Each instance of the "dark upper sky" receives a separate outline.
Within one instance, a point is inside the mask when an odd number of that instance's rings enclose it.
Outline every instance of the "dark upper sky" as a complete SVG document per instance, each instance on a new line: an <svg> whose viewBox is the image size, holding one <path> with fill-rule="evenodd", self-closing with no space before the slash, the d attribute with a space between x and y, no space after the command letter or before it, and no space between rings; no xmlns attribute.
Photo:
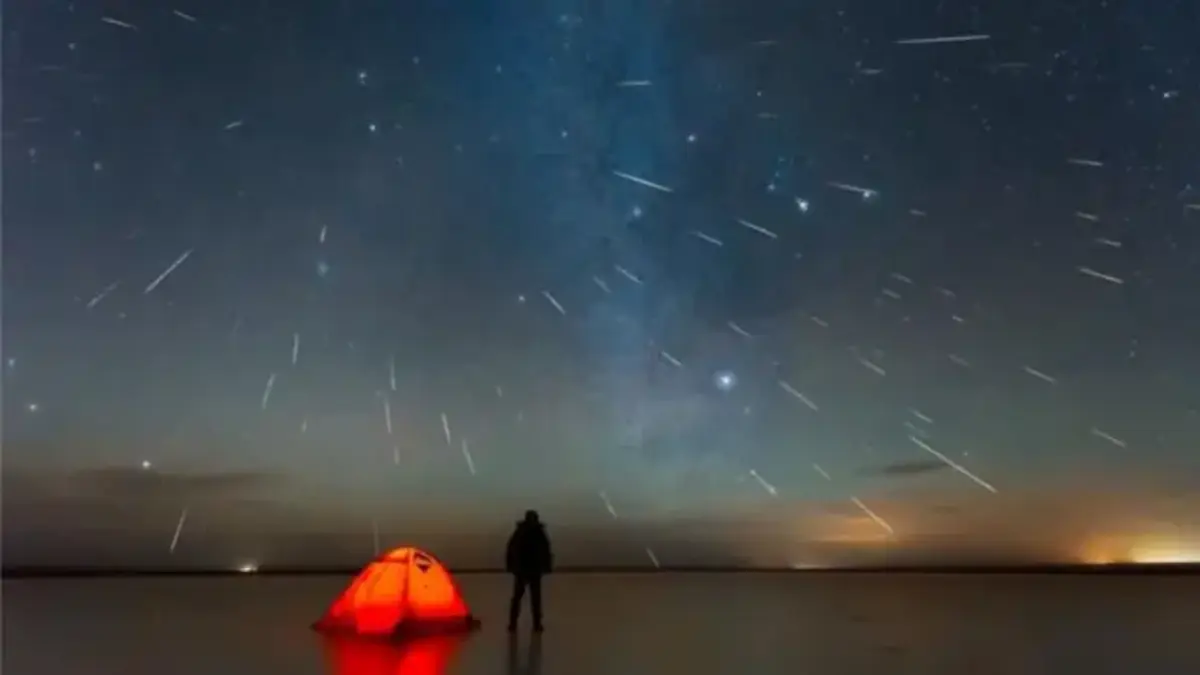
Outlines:
<svg viewBox="0 0 1200 675"><path fill-rule="evenodd" d="M826 562L830 548L952 556L991 550L1041 557L1176 555L1200 537L1200 104L1195 3L1013 2L450 1L74 1L8 2L3 33L3 378L6 560L221 563L238 556L302 562L336 549L352 560L402 537L478 554L522 507L537 506L587 562L611 541L634 561L682 562L714 555L765 564Z"/></svg>

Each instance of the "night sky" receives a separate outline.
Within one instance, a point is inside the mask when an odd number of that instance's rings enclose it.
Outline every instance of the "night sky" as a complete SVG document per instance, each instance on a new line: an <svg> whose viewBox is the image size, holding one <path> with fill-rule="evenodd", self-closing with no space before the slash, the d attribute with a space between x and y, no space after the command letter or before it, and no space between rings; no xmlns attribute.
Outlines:
<svg viewBox="0 0 1200 675"><path fill-rule="evenodd" d="M1194 2L1057 2L621 0L76 1L7 2L3 38L3 451L5 563L203 565L361 562L379 548L410 540L465 566L498 564L498 545L524 507L542 511L565 563L808 565L905 560L1160 560L1200 554L1200 18Z"/></svg>

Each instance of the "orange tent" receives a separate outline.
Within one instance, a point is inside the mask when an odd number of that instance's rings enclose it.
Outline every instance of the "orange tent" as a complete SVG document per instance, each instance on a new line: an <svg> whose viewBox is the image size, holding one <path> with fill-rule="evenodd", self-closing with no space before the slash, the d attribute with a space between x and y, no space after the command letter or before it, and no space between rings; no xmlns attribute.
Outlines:
<svg viewBox="0 0 1200 675"><path fill-rule="evenodd" d="M322 632L381 637L397 635L418 635L463 632L478 627L449 571L432 555L412 547L403 547L392 550L368 564L334 602L323 617L314 624L315 629Z"/></svg>

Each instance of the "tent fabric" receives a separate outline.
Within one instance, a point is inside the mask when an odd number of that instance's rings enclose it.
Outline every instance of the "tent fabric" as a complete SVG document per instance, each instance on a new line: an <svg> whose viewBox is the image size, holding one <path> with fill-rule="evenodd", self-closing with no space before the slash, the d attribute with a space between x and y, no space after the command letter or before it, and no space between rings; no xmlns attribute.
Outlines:
<svg viewBox="0 0 1200 675"><path fill-rule="evenodd" d="M412 547L403 547L392 550L368 564L332 604L327 612L314 626L317 630L375 636L389 635L405 630L419 632L431 628L469 627L474 621L458 588L448 570L433 555Z"/></svg>

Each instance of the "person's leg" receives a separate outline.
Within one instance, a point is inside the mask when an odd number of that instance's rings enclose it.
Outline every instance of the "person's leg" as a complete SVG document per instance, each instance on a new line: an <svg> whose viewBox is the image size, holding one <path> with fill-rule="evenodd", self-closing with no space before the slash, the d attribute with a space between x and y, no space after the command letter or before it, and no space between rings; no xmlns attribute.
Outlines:
<svg viewBox="0 0 1200 675"><path fill-rule="evenodd" d="M510 603L508 628L514 631L519 619L523 597L525 590L526 581L519 576L514 575L513 580L513 588Z"/></svg>
<svg viewBox="0 0 1200 675"><path fill-rule="evenodd" d="M531 606L534 622L534 628L539 631L542 629L543 621L542 605L541 584L542 578L539 576L529 580Z"/></svg>

